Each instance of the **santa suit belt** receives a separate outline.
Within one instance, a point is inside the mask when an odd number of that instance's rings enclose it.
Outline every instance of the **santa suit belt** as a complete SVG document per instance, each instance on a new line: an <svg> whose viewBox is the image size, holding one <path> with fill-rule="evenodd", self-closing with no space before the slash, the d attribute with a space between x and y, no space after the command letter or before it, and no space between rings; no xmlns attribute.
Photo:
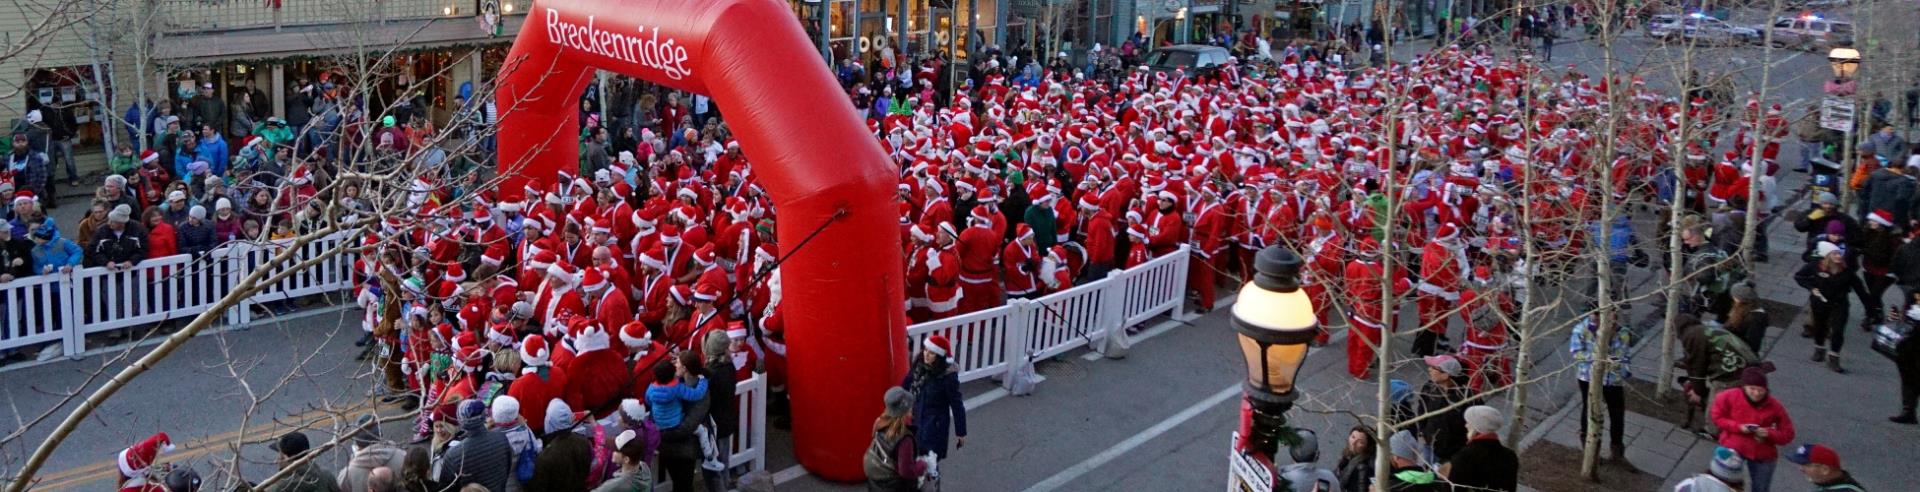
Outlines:
<svg viewBox="0 0 1920 492"><path fill-rule="evenodd" d="M1029 288L1021 290L1009 289L1004 293L1011 296L1015 296L1028 294L1036 291L1036 288Z"/></svg>
<svg viewBox="0 0 1920 492"><path fill-rule="evenodd" d="M1422 293L1441 297L1449 301L1457 301L1459 296L1457 292L1422 280L1417 286L1417 290Z"/></svg>
<svg viewBox="0 0 1920 492"><path fill-rule="evenodd" d="M993 278L991 276L983 277L973 277L966 274L962 274L958 276L960 282L972 284L986 284L994 282Z"/></svg>
<svg viewBox="0 0 1920 492"><path fill-rule="evenodd" d="M1356 313L1350 313L1349 319L1356 325L1375 330L1379 330L1383 327L1379 323L1368 319L1363 315Z"/></svg>
<svg viewBox="0 0 1920 492"><path fill-rule="evenodd" d="M931 300L927 301L926 306L930 311L937 312L945 312L957 309L959 301L964 295L959 291L957 291L952 299L944 301L935 301Z"/></svg>
<svg viewBox="0 0 1920 492"><path fill-rule="evenodd" d="M1501 350L1505 347L1504 343L1496 345L1492 345L1477 343L1470 340L1466 340L1461 343L1462 348L1474 349L1492 352Z"/></svg>

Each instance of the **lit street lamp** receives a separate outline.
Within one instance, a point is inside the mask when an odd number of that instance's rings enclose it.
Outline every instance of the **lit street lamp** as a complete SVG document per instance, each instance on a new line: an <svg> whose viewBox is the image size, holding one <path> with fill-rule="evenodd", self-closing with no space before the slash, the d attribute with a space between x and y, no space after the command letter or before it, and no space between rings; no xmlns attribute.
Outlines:
<svg viewBox="0 0 1920 492"><path fill-rule="evenodd" d="M1262 456L1269 467L1286 424L1285 414L1297 398L1295 381L1318 327L1311 299L1300 287L1300 274L1304 262L1298 255L1282 247L1272 246L1259 251L1255 259L1256 275L1240 291L1231 311L1232 322L1248 370L1244 386L1246 401L1243 419L1246 423L1241 442L1234 443L1237 450Z"/></svg>
<svg viewBox="0 0 1920 492"><path fill-rule="evenodd" d="M1857 92L1857 84L1853 78L1861 62L1861 55L1859 51L1851 47L1851 42L1841 42L1829 52L1828 57L1834 78L1824 86L1825 92L1839 96L1847 96Z"/></svg>

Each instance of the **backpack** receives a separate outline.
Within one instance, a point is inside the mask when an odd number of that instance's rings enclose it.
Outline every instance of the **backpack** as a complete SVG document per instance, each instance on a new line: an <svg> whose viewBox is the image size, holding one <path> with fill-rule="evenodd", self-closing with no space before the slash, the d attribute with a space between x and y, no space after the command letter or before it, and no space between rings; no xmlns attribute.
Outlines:
<svg viewBox="0 0 1920 492"><path fill-rule="evenodd" d="M883 431L876 431L863 457L863 469L869 484L877 485L881 488L891 490L899 487L905 478L898 474L895 464L898 458L895 454L896 445L898 441L890 441L886 439ZM912 433L905 433L901 439L912 439Z"/></svg>
<svg viewBox="0 0 1920 492"><path fill-rule="evenodd" d="M534 475L535 461L538 453L535 449L535 446L529 445L519 453L515 459L514 468L514 479L521 483L525 483L531 480Z"/></svg>
<svg viewBox="0 0 1920 492"><path fill-rule="evenodd" d="M1740 337L1725 329L1710 326L1707 330L1707 335L1714 359L1711 363L1709 379L1719 379L1739 373L1760 359Z"/></svg>

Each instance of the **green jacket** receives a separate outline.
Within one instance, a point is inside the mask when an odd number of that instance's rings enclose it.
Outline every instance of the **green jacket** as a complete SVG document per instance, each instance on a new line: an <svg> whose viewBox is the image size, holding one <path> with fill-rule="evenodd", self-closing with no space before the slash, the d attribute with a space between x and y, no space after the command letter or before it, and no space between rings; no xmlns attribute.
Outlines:
<svg viewBox="0 0 1920 492"><path fill-rule="evenodd" d="M1056 219L1050 206L1028 206L1022 219L1033 231L1036 247L1040 250L1044 250L1053 246L1056 241Z"/></svg>
<svg viewBox="0 0 1920 492"><path fill-rule="evenodd" d="M310 462L299 467L285 478L266 488L263 492L341 492L339 488L334 475L321 470Z"/></svg>
<svg viewBox="0 0 1920 492"><path fill-rule="evenodd" d="M131 155L125 156L115 155L108 158L108 163L109 169L111 174L125 175L130 174L135 171L140 163L136 157Z"/></svg>
<svg viewBox="0 0 1920 492"><path fill-rule="evenodd" d="M653 488L652 479L654 472L643 463L637 472L632 474L618 474L595 488L592 492L651 492Z"/></svg>

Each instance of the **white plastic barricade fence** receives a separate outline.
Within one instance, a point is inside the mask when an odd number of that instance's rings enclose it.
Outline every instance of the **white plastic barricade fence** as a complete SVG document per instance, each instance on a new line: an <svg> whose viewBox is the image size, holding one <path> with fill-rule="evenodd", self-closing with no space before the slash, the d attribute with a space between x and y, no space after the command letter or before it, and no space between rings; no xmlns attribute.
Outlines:
<svg viewBox="0 0 1920 492"><path fill-rule="evenodd" d="M67 327L72 326L71 317L66 311L70 306L66 275L56 273L16 279L0 285L0 315L5 316L5 330L0 335L0 350L14 350L42 343L64 341L69 331Z"/></svg>
<svg viewBox="0 0 1920 492"><path fill-rule="evenodd" d="M103 267L94 267L76 270L73 275L73 289L77 289L75 313L78 322L77 351L85 352L85 335L197 315L216 302L225 291L217 287L220 262L202 258L196 261L191 255L181 254L161 258L144 260L125 270L113 271Z"/></svg>
<svg viewBox="0 0 1920 492"><path fill-rule="evenodd" d="M946 337L953 345L953 359L963 382L1001 375L1011 370L1023 358L1042 358L1051 357L1100 340L1109 333L1125 333L1119 331L1163 313L1183 317L1186 274L1189 256L1185 245L1177 252L1091 282L1032 301L1014 300L1005 305L959 316L913 325L907 331L915 351L927 336L938 333Z"/></svg>
<svg viewBox="0 0 1920 492"><path fill-rule="evenodd" d="M87 350L86 335L197 316L220 300L257 265L265 263L289 240L276 243L238 243L220 247L199 258L184 254L143 260L126 270L112 271L101 266L23 278L0 284L0 317L4 317L4 330L0 330L0 350L14 350L57 341L67 356L76 357ZM251 322L249 307L256 303L340 291L353 286L351 268L356 256L346 251L279 281L226 313L225 325L242 328ZM339 233L310 242L296 258L313 258L332 249L350 246L350 233Z"/></svg>
<svg viewBox="0 0 1920 492"><path fill-rule="evenodd" d="M916 353L927 337L936 334L942 335L953 344L952 359L960 372L959 377L964 382L1000 374L1007 370L1007 347L1009 342L1010 326L1021 326L1012 315L1016 310L1011 304L955 317L911 326L908 330L908 337L912 344L909 353Z"/></svg>
<svg viewBox="0 0 1920 492"><path fill-rule="evenodd" d="M767 386L767 377L763 374L757 374L753 377L737 383L736 394L738 409L738 428L732 437L729 449L729 465L736 467L746 465L749 472L765 471L766 465L766 436L767 432L766 415L767 400L769 393Z"/></svg>

